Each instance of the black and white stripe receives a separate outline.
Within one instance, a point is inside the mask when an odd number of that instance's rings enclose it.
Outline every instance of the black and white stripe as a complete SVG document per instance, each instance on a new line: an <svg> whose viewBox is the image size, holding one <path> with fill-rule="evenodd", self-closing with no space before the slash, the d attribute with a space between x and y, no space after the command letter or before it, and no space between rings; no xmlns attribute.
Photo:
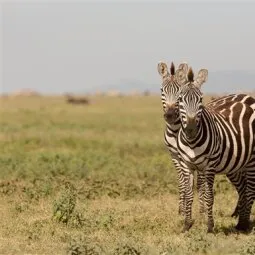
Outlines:
<svg viewBox="0 0 255 255"><path fill-rule="evenodd" d="M178 176L179 200L179 214L184 214L185 206L185 183L183 175L181 170L183 163L181 165L178 155L176 139L177 139L177 135L181 127L181 122L179 117L178 98L183 85L187 83L186 75L188 70L188 65L185 63L180 64L177 70L175 72L175 67L173 63L171 64L170 73L166 64L161 61L158 65L158 72L162 78L161 95L161 99L163 107L165 122L166 120L166 128L164 134L164 140L167 147L169 151L174 165L177 171ZM224 96L209 103L207 106L220 111L230 102L239 101L243 100L246 95L232 95L228 96ZM204 212L204 187L203 178L198 171L197 182L197 187L198 191L200 208L200 212ZM238 214L238 206L236 206L235 213L234 211L233 216ZM201 85L205 81L198 76Z"/></svg>
<svg viewBox="0 0 255 255"><path fill-rule="evenodd" d="M182 175L181 167L180 162L177 151L177 145L176 143L177 135L180 129L181 125L179 117L178 105L176 103L178 99L183 84L187 82L185 77L188 70L188 65L185 63L180 64L177 70L182 70L185 75L183 80L179 79L178 83L175 76L175 67L173 63L171 64L170 73L166 64L161 61L158 65L158 71L162 78L161 95L161 99L163 107L165 122L166 120L166 128L164 134L164 141L170 153L172 161L177 171L178 178L179 196L179 214L184 214L185 198L185 186L184 179Z"/></svg>
<svg viewBox="0 0 255 255"><path fill-rule="evenodd" d="M216 104L218 111L213 108L213 103L209 106L203 106L202 101L203 96L200 90L201 82L201 78L208 75L205 69L198 80L193 81L193 73L191 69L188 74L189 79L189 83L183 87L178 100L181 128L177 140L177 149L182 163L181 167L183 177L185 181L185 229L189 229L192 223L191 210L193 199L193 188L191 184L193 170L197 170L203 176L204 180L205 195L204 196L208 217L208 232L212 231L214 226L213 211L213 186L215 174L226 174L227 176L235 186L239 195L239 221L237 225L237 229L247 230L249 224L249 220L252 203L254 199L255 189L255 154L255 141L254 137L255 129L255 110L250 106L255 105L255 99L248 96L243 97L243 100L250 103L245 103L241 101L226 101L222 105Z"/></svg>

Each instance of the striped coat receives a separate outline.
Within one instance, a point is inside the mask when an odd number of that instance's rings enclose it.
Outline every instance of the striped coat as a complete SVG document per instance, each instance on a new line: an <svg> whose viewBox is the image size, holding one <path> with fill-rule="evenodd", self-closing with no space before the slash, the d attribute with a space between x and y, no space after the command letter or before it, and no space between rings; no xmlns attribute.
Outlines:
<svg viewBox="0 0 255 255"><path fill-rule="evenodd" d="M185 183L181 168L184 163L181 163L178 155L177 146L177 136L179 131L181 127L181 122L179 116L179 112L177 102L179 94L183 86L187 82L186 75L189 66L185 63L180 64L176 71L173 63L171 64L170 73L166 64L161 61L158 65L158 71L162 79L161 93L161 97L166 124L166 128L164 134L164 140L167 147L170 153L173 162L178 174L178 181L180 198L179 201L179 214L184 214L185 208ZM247 97L243 94L236 95L232 94L234 95L225 96L212 101L207 106L211 108L221 112L223 114L227 115L226 106L228 106L230 101L232 103L238 101L249 103ZM198 174L197 184L198 188L199 199L200 207L200 212L204 212L204 181L202 176ZM238 205L232 215L233 216L238 216ZM202 78L198 77L200 84L206 81ZM178 75L178 81L176 80Z"/></svg>
<svg viewBox="0 0 255 255"><path fill-rule="evenodd" d="M238 191L240 203L239 217L239 221L236 227L241 230L246 230L249 226L249 220L252 203L254 199L253 180L255 176L255 158L254 154L255 150L255 140L254 136L255 130L255 113L253 108L247 104L240 101L230 102L225 103L220 112L211 107L203 106L202 101L203 96L200 90L201 83L197 80L193 81L193 73L191 69L188 75L189 79L189 83L183 87L182 91L178 100L181 123L181 128L177 140L177 146L180 159L183 162L182 169L185 181L185 201L186 205L185 212L185 230L189 229L192 223L191 214L191 210L193 199L193 189L191 183L193 172L195 170L199 171L204 178L205 193L204 197L207 209L208 219L208 232L212 232L214 225L214 221L212 212L213 206L213 186L215 174L226 174ZM247 96L246 100L252 105L255 103L255 99ZM204 75L207 75L206 70L204 70Z"/></svg>

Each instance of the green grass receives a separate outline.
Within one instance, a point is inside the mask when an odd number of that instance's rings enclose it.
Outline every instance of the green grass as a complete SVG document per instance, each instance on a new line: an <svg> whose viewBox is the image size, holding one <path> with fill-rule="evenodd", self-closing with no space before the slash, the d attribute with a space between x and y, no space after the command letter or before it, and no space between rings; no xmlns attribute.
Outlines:
<svg viewBox="0 0 255 255"><path fill-rule="evenodd" d="M230 217L236 203L237 197L236 193L224 176L217 176L215 186L215 203L214 212L216 224L215 234L206 234L206 220L198 214L197 195L195 199L193 213L195 222L190 232L182 234L183 219L177 215L178 207L178 193L176 175L163 141L164 124L160 96L138 97L105 97L91 98L91 104L87 106L74 106L66 104L63 97L31 97L1 98L0 106L0 254L255 254L254 244L255 236L253 232L247 235L235 232L233 228L237 221Z"/></svg>

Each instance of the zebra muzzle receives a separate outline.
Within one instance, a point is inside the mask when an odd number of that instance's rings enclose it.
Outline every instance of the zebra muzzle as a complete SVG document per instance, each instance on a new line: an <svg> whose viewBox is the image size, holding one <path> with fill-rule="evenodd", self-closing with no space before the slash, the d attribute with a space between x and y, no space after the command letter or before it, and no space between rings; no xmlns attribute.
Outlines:
<svg viewBox="0 0 255 255"><path fill-rule="evenodd" d="M173 107L169 108L168 108L164 114L164 117L165 121L166 121L170 124L175 122L176 118L176 115L175 108Z"/></svg>
<svg viewBox="0 0 255 255"><path fill-rule="evenodd" d="M197 130L196 119L194 118L188 118L187 123L185 130L184 130L186 135L188 139L192 139L195 138L196 134L197 134Z"/></svg>

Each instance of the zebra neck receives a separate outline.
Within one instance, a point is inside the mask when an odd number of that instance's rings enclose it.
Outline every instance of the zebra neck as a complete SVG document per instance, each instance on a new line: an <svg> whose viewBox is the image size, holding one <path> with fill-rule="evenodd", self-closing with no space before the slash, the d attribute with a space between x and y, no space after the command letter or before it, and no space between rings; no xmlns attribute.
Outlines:
<svg viewBox="0 0 255 255"><path fill-rule="evenodd" d="M204 134L209 136L213 134L214 136L218 136L219 132L217 124L217 121L215 117L215 113L208 108L204 107L201 114L201 118L200 125L199 125L201 129Z"/></svg>

